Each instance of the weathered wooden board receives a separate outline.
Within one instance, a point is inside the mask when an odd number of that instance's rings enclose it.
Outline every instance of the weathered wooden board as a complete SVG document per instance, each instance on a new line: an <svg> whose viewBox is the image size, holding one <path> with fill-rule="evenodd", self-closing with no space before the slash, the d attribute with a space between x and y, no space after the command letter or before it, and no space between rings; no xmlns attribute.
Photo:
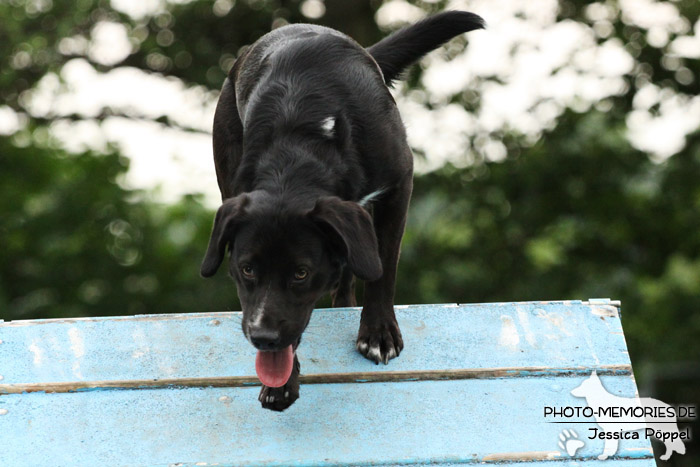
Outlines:
<svg viewBox="0 0 700 467"><path fill-rule="evenodd" d="M254 375L254 350L242 337L238 313L219 313L0 323L0 432L3 436L0 458L1 466L28 465L405 465L522 462L539 466L655 466L648 440L622 440L617 455L604 463L596 459L603 449L603 441L586 439L592 424L554 424L544 417L544 406L581 406L586 404L569 393L596 369L609 392L630 398L637 394L616 305L607 302L570 302L413 306L396 309L407 347L390 365L375 365L356 354L353 343L359 320L359 309L317 310L299 351L305 383L299 400L283 414L260 409ZM573 460L556 445L562 429L574 428L586 443Z"/></svg>
<svg viewBox="0 0 700 467"><path fill-rule="evenodd" d="M447 305L399 307L396 311L406 347L399 358L386 365L375 365L355 352L355 340L359 323L360 309L315 310L298 352L304 374L348 373L470 369L523 368L577 369L588 374L589 369L630 365L617 308L607 304L591 305L573 300L568 302L473 305ZM0 325L1 352L13 358L1 361L5 384L113 380L147 380L168 378L235 377L254 376L255 349L246 341L240 329L241 316L239 312L10 322Z"/></svg>
<svg viewBox="0 0 700 467"><path fill-rule="evenodd" d="M586 435L585 425L564 425L548 423L543 415L544 406L580 404L569 392L582 381L581 377L492 379L424 382L308 385L302 388L302 396L287 412L279 414L260 409L257 397L258 388L201 388L80 392L71 394L32 394L3 396L2 406L8 411L0 422L12 435L12 444L3 448L0 459L9 451L15 461L23 459L30 465L98 465L141 465L208 462L232 462L257 465L313 465L435 462L465 460L474 462L514 460L514 453L533 460L563 457L557 445L559 434L564 427L576 429L581 437ZM618 456L625 458L648 457L651 452L647 441L622 441ZM635 394L632 378L604 377L603 382L615 394ZM603 441L588 441L577 456L592 459L603 451Z"/></svg>

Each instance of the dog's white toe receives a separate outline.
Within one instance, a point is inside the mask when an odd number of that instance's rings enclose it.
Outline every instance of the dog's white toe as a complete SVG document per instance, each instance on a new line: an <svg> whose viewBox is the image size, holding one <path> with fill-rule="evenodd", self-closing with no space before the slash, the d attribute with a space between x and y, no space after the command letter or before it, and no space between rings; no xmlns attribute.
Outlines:
<svg viewBox="0 0 700 467"><path fill-rule="evenodd" d="M375 361L376 362L382 361L383 360L379 346L373 346L371 347L370 347L367 353L367 357Z"/></svg>

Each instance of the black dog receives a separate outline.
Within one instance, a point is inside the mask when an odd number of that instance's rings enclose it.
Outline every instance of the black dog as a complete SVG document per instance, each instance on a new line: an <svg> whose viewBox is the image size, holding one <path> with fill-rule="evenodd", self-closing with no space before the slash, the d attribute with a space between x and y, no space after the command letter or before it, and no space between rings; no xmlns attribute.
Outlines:
<svg viewBox="0 0 700 467"><path fill-rule="evenodd" d="M266 34L237 59L224 83L215 115L213 141L217 180L224 201L216 215L212 235L200 272L205 278L213 275L222 263L227 247L230 251L229 272L235 278L243 312L242 328L246 338L259 350L255 368L263 385L260 397L263 407L283 411L299 397L299 363L295 352L317 300L330 291L334 306L355 306L354 275L367 282L356 347L360 353L377 364L398 356L404 346L393 308L396 271L412 185L413 160L400 116L388 87L408 65L460 33L483 27L482 18L468 12L450 11L425 19L394 34L366 50L349 37L329 28L304 24L285 26Z"/></svg>

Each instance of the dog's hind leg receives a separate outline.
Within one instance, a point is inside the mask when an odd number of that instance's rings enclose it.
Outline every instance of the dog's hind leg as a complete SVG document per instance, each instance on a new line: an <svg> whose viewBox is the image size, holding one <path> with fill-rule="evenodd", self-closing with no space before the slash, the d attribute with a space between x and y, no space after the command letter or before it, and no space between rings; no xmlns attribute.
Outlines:
<svg viewBox="0 0 700 467"><path fill-rule="evenodd" d="M399 185L384 195L374 206L374 223L383 271L381 279L365 283L364 301L356 346L361 354L376 363L382 362L386 364L391 359L398 356L403 348L403 339L395 315L393 306L396 276L401 241L405 226L407 213L412 187L411 173L409 172Z"/></svg>
<svg viewBox="0 0 700 467"><path fill-rule="evenodd" d="M332 303L332 307L353 307L357 306L355 291L355 277L350 269L346 264L343 268L337 288L331 293Z"/></svg>
<svg viewBox="0 0 700 467"><path fill-rule="evenodd" d="M670 441L663 441L666 449L664 454L660 456L660 459L666 461L671 457L674 452L677 452L682 455L685 454L685 446L682 440L677 439ZM675 433L679 433L676 426Z"/></svg>

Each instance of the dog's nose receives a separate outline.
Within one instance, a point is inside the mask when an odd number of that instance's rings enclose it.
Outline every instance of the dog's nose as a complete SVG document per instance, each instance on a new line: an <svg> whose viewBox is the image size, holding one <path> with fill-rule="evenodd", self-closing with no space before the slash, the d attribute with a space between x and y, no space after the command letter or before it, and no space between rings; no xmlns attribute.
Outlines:
<svg viewBox="0 0 700 467"><path fill-rule="evenodd" d="M249 327L249 336L252 343L258 350L273 350L278 348L280 341L280 335L279 331L261 327Z"/></svg>

